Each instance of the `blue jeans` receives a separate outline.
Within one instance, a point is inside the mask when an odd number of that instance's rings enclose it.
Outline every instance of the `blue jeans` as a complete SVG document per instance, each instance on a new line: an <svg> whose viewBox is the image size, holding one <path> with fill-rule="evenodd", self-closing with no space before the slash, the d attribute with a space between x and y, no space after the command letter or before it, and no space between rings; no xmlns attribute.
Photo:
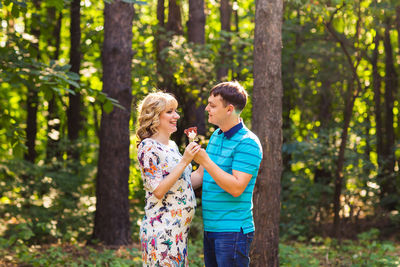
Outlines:
<svg viewBox="0 0 400 267"><path fill-rule="evenodd" d="M239 232L204 232L204 258L206 267L240 267L249 266L250 260L249 254L250 250L250 246L253 240L254 236L254 232L244 234L242 230Z"/></svg>

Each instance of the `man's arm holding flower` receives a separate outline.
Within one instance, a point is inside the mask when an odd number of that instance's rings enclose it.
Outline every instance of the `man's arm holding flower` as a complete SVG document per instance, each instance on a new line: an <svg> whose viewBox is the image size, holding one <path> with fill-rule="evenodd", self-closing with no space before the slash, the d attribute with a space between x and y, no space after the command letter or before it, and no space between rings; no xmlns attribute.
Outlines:
<svg viewBox="0 0 400 267"><path fill-rule="evenodd" d="M221 169L221 168L210 159L207 153L203 148L195 155L194 160L203 167L207 171L218 185L224 190L233 196L236 197L240 196L244 191L248 184L251 179L252 175L247 173L235 170L232 170L232 174L230 174Z"/></svg>

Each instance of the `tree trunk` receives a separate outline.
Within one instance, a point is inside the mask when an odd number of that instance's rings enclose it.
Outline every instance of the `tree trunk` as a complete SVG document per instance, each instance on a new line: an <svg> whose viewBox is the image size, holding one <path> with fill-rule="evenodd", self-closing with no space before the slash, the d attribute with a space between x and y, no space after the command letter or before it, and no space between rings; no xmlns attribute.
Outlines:
<svg viewBox="0 0 400 267"><path fill-rule="evenodd" d="M378 50L381 38L379 34L377 34L374 41L375 43L375 47L373 53L371 62L373 71L372 72L373 81L374 97L375 110L376 133L376 138L378 162L379 169L383 168L382 167L383 158L383 141L382 122L381 99L381 83L382 79L379 73L378 64L379 50Z"/></svg>
<svg viewBox="0 0 400 267"><path fill-rule="evenodd" d="M167 26L167 30L172 32L174 36L175 35L183 35L182 19L180 7L179 0L169 0L169 9Z"/></svg>
<svg viewBox="0 0 400 267"><path fill-rule="evenodd" d="M354 86L354 80L351 80L348 85L345 102L344 115L343 127L342 131L340 144L338 157L336 166L335 177L335 183L334 198L333 202L334 206L334 218L333 233L335 237L340 237L340 213L339 215L341 205L340 204L340 199L342 188L343 180L344 178L343 173L343 169L345 158L345 151L347 143L348 131L352 115L355 100L358 94L355 93Z"/></svg>
<svg viewBox="0 0 400 267"><path fill-rule="evenodd" d="M219 61L220 66L218 67L217 74L217 79L220 81L224 79L224 77L227 77L229 68L226 66L230 63L229 57L231 48L230 43L230 38L224 36L224 40L222 46L221 44L220 53L220 63ZM230 32L231 32L231 20L232 8L230 2L230 0L221 0L220 7L220 15L221 27L221 31Z"/></svg>
<svg viewBox="0 0 400 267"><path fill-rule="evenodd" d="M75 87L71 85L70 88L71 90L75 91L75 94L69 94L69 106L67 111L68 123L68 137L71 142L72 147L68 154L74 159L79 159L79 152L75 143L79 136L79 132L82 127L82 121L81 110L82 106L80 93ZM80 21L80 0L73 0L71 3L71 21L70 32L71 38L70 59L71 71L79 75L80 65L81 60L80 45L81 36Z"/></svg>
<svg viewBox="0 0 400 267"><path fill-rule="evenodd" d="M256 3L254 49L254 78L252 120L253 130L260 139L264 153L254 192L254 214L256 230L251 252L251 266L279 266L278 248L279 240L280 196L280 182L282 170L282 158L281 154L282 138L282 101L283 93L281 75L282 24L283 8L283 0L258 0Z"/></svg>
<svg viewBox="0 0 400 267"><path fill-rule="evenodd" d="M398 41L398 47L400 48L400 3L396 8L396 26ZM400 50L399 48L398 51L400 55Z"/></svg>
<svg viewBox="0 0 400 267"><path fill-rule="evenodd" d="M388 210L393 210L396 205L396 201L390 196L396 193L396 186L395 181L392 177L394 172L395 160L394 150L395 144L395 137L393 124L394 118L393 110L394 104L394 95L396 91L398 82L393 59L393 52L390 37L390 20L388 20L386 26L384 38L385 58L385 92L384 96L385 100L385 105L384 132L385 134L383 146L383 152L384 156L383 163L383 172L380 181L381 191L380 191L382 206Z"/></svg>
<svg viewBox="0 0 400 267"><path fill-rule="evenodd" d="M163 76L163 69L165 65L165 61L160 54L163 49L168 46L168 42L167 42L165 34L166 34L165 23L165 0L158 0L157 5L157 11L158 29L156 33L154 34L155 46L156 57L157 67L157 74L158 72L160 78L164 77Z"/></svg>
<svg viewBox="0 0 400 267"><path fill-rule="evenodd" d="M345 157L345 150L347 143L348 129L350 122L355 101L362 89L362 85L356 69L362 59L358 55L355 60L351 56L347 46L347 42L332 26L333 17L339 9L336 9L336 11L331 13L330 20L324 24L332 36L339 44L343 52L349 66L352 76L348 86L345 98L344 116L343 123L343 128L341 136L341 140L335 174L335 186L333 202L334 206L334 214L333 235L339 238L340 219L339 215L340 207L340 199L343 181L343 169ZM356 32L354 36L358 43L360 42L360 38L359 34L361 17L360 12L361 8L358 4L358 19L356 23ZM354 83L356 83L356 88L354 88ZM355 53L359 55L362 53Z"/></svg>
<svg viewBox="0 0 400 267"><path fill-rule="evenodd" d="M60 119L58 113L58 107L56 97L54 93L49 102L48 108L47 125L47 134L46 157L46 161L49 162L55 157L58 161L62 160L62 154L59 147L59 142L61 134L60 131ZM52 39L48 40L49 45L55 46L55 51L51 58L53 60L58 60L59 56L60 46L60 38L62 18L62 12L60 11L57 20L56 17L56 8L52 7L48 9L49 23L56 22L53 26L53 33L51 37L56 39L54 40Z"/></svg>
<svg viewBox="0 0 400 267"><path fill-rule="evenodd" d="M396 8L396 26L398 41L398 52L400 56L400 3ZM400 157L398 157L397 160L397 165L400 166ZM398 113L397 121L399 122L400 120L400 113ZM400 137L399 135L398 135L397 136L399 139ZM400 134L398 131L397 134Z"/></svg>
<svg viewBox="0 0 400 267"><path fill-rule="evenodd" d="M205 44L205 23L206 19L204 11L204 0L189 0L189 9L188 32L188 38L189 42L190 42L198 44Z"/></svg>
<svg viewBox="0 0 400 267"><path fill-rule="evenodd" d="M36 158L36 151L35 147L37 131L37 122L38 100L38 88L34 85L34 81L30 80L28 88L27 99L27 116L26 125L27 123L26 132L26 140L27 152L24 156L25 160L29 161L34 163ZM40 59L39 43L40 37L40 15L34 12L39 12L41 3L39 0L34 0L33 3L35 7L35 10L32 14L30 31L37 41L37 42L31 44L33 49L32 50L33 54L31 55L38 60Z"/></svg>
<svg viewBox="0 0 400 267"><path fill-rule="evenodd" d="M314 184L319 185L321 189L319 193L320 195L317 206L317 211L315 215L315 219L319 214L319 222L322 224L326 214L331 214L331 208L332 195L329 190L330 188L329 184L334 180L334 174L327 168L323 164L316 166L314 174ZM331 90L331 81L327 80L322 81L322 85L320 88L320 93L319 106L318 111L317 120L321 123L319 128L315 131L318 133L320 142L324 147L328 147L331 145L330 142L329 137L325 138L327 129L329 131L329 125L331 121L332 117L332 100L333 98ZM322 153L321 156L323 158L330 156L326 153Z"/></svg>
<svg viewBox="0 0 400 267"><path fill-rule="evenodd" d="M176 80L174 76L174 66L172 66L168 63L167 58L163 58L160 56L161 59L158 68L160 75L161 80L158 84L159 88L173 94L177 99L179 104L183 109L184 111L188 110L182 105L189 104L185 102L185 94L184 90L182 86L178 86ZM169 0L168 15L168 20L166 26L166 30L167 34L166 36L167 40L163 40L163 49L169 46L169 41L176 35L182 35L183 33L182 20L180 2L179 0ZM178 131L173 135L176 142L179 147L182 142L184 127L187 125L185 116L178 121Z"/></svg>
<svg viewBox="0 0 400 267"><path fill-rule="evenodd" d="M187 24L188 26L188 41L195 44L201 45L205 45L205 23L206 19L204 11L204 0L189 0L189 19ZM198 128L198 132L201 136L206 134L205 111L205 105L195 99L191 99L190 102L192 103L196 103L196 105L189 105L189 110L190 118L187 124L191 126L196 125ZM202 91L200 90L200 97L201 99L205 98ZM204 85L199 84L195 84L196 87L200 88Z"/></svg>
<svg viewBox="0 0 400 267"><path fill-rule="evenodd" d="M133 5L116 0L110 4L106 2L104 12L104 39L102 55L103 71L103 92L115 99L125 108L122 109L116 107L108 114L103 112L101 121L100 142L96 194L97 198L94 231L94 238L108 245L126 245L131 243L130 229L128 191L128 182L130 161L129 157L130 135L129 125L132 99L131 86L132 42L132 30L134 10Z"/></svg>

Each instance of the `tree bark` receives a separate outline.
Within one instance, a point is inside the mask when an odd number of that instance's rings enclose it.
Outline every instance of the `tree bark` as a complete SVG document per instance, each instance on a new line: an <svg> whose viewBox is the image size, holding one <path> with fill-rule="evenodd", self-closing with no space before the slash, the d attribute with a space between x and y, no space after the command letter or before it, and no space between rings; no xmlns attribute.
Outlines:
<svg viewBox="0 0 400 267"><path fill-rule="evenodd" d="M383 127L382 121L381 98L381 86L382 78L379 73L378 64L379 52L378 48L381 40L381 36L377 33L374 40L375 46L372 56L371 60L372 70L373 86L374 94L374 111L376 126L375 125L376 131L376 148L378 161L378 165L379 169L383 168Z"/></svg>
<svg viewBox="0 0 400 267"><path fill-rule="evenodd" d="M400 3L396 8L396 26L398 41L397 39L398 43L398 47L400 47ZM399 50L398 49L400 55L400 48Z"/></svg>
<svg viewBox="0 0 400 267"><path fill-rule="evenodd" d="M174 36L175 35L183 35L182 19L179 0L169 0L169 10L168 15L167 30L172 32Z"/></svg>
<svg viewBox="0 0 400 267"><path fill-rule="evenodd" d="M57 98L54 93L49 102L48 106L47 127L47 134L46 157L46 161L49 162L55 157L58 161L62 160L62 154L58 145L61 136L60 129L60 120L58 112ZM60 46L60 38L62 18L62 13L60 10L57 20L56 17L56 8L52 7L48 8L49 24L56 20L56 24L52 24L53 29L51 39L48 40L48 44L55 47L55 51L51 58L53 60L58 60L59 56ZM58 136L55 135L58 133Z"/></svg>
<svg viewBox="0 0 400 267"><path fill-rule="evenodd" d="M392 177L394 171L395 161L394 149L395 145L395 136L393 124L394 118L393 110L394 104L394 96L398 85L397 76L393 60L393 51L390 38L391 21L388 18L384 35L385 61L385 95L384 93L385 105L384 132L385 134L383 146L383 172L380 181L381 191L380 191L382 206L388 210L393 210L397 204L395 200L390 201L391 195L396 193L396 186L395 181Z"/></svg>
<svg viewBox="0 0 400 267"><path fill-rule="evenodd" d="M104 12L104 39L102 55L103 73L103 92L115 99L125 108L122 109L116 107L108 114L103 112L101 120L99 157L96 193L97 198L94 231L94 238L108 245L126 245L131 243L130 229L128 191L128 182L130 161L129 157L130 135L129 125L132 99L131 86L132 42L132 30L134 10L133 5L116 0L110 4L106 2Z"/></svg>
<svg viewBox="0 0 400 267"><path fill-rule="evenodd" d="M26 132L26 140L27 152L24 156L24 159L33 163L35 162L36 156L36 151L35 147L37 131L37 122L38 100L38 88L34 85L34 81L30 80L28 88L27 99L27 116L26 125L27 123ZM32 56L38 60L40 59L39 41L40 39L40 15L34 12L39 12L40 10L41 1L37 0L34 0L33 3L35 7L35 10L32 14L30 31L32 35L36 38L37 42L31 44L32 48Z"/></svg>
<svg viewBox="0 0 400 267"><path fill-rule="evenodd" d="M206 19L204 11L204 0L189 0L189 19L187 24L188 26L188 41L195 44L201 45L205 45L205 23ZM189 118L188 125L192 126L195 125L198 127L198 132L201 136L206 134L205 111L205 105L195 99L191 99L190 102L193 103L197 103L194 105L189 105ZM202 99L205 97L200 89L200 93L199 97ZM195 87L202 88L203 84L196 84Z"/></svg>
<svg viewBox="0 0 400 267"><path fill-rule="evenodd" d="M204 11L204 0L189 0L189 10L188 31L188 38L189 42L200 44L205 44L205 23L206 19Z"/></svg>
<svg viewBox="0 0 400 267"><path fill-rule="evenodd" d="M342 132L340 142L338 157L336 167L335 176L334 203L334 218L333 233L335 237L340 237L340 213L339 215L341 205L340 200L341 193L344 176L343 175L343 169L345 158L345 151L347 143L348 131L353 111L354 103L358 95L354 88L354 80L351 80L348 85L345 102L344 113L344 119Z"/></svg>
<svg viewBox="0 0 400 267"><path fill-rule="evenodd" d="M164 60L161 56L161 52L164 48L168 46L168 42L167 42L165 34L166 34L165 23L165 0L158 0L157 5L157 11L158 29L156 33L154 34L155 46L156 57L157 67L157 73L159 74L160 78L163 76L163 68L165 65Z"/></svg>
<svg viewBox="0 0 400 267"><path fill-rule="evenodd" d="M283 5L283 0L258 0L256 3L254 49L254 78L252 118L253 130L260 139L264 153L255 187L254 198L254 214L256 230L251 252L251 266L279 266L278 248L279 244L280 193L280 182L282 170L282 157L281 153L282 139L282 99L283 95L281 71L282 29Z"/></svg>
<svg viewBox="0 0 400 267"><path fill-rule="evenodd" d="M220 63L219 61L220 66L218 67L217 74L217 78L220 82L225 77L227 77L229 68L225 65L228 65L230 61L229 58L231 48L230 43L230 38L224 37L224 40L222 46L221 44L220 53ZM231 32L231 21L232 7L230 3L230 0L221 0L220 9L220 11L221 31L230 32Z"/></svg>
<svg viewBox="0 0 400 267"><path fill-rule="evenodd" d="M71 85L70 89L76 92L73 94L69 93L69 106L67 111L68 123L68 138L72 143L72 147L68 153L73 159L79 159L79 152L75 143L79 136L79 132L82 127L82 119L81 110L82 106L80 93L75 87ZM73 0L71 3L71 25L70 32L71 38L70 59L71 71L79 75L80 65L81 61L80 44L81 37L80 20L80 0Z"/></svg>

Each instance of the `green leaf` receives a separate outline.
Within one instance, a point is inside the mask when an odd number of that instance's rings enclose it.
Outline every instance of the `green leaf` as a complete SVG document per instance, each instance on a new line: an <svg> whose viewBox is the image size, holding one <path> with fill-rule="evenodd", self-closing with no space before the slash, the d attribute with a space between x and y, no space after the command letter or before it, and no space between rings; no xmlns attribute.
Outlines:
<svg viewBox="0 0 400 267"><path fill-rule="evenodd" d="M49 2L49 6L51 7L55 7L58 11L62 11L62 10L64 7L64 1L54 0L50 0Z"/></svg>
<svg viewBox="0 0 400 267"><path fill-rule="evenodd" d="M109 113L112 111L114 106L113 105L111 102L112 101L106 101L103 106L104 111L108 114Z"/></svg>
<svg viewBox="0 0 400 267"><path fill-rule="evenodd" d="M14 4L11 11L12 16L16 18L19 16L19 8Z"/></svg>
<svg viewBox="0 0 400 267"><path fill-rule="evenodd" d="M80 87L79 83L76 82L71 80L67 80L68 83L76 88L80 88Z"/></svg>

